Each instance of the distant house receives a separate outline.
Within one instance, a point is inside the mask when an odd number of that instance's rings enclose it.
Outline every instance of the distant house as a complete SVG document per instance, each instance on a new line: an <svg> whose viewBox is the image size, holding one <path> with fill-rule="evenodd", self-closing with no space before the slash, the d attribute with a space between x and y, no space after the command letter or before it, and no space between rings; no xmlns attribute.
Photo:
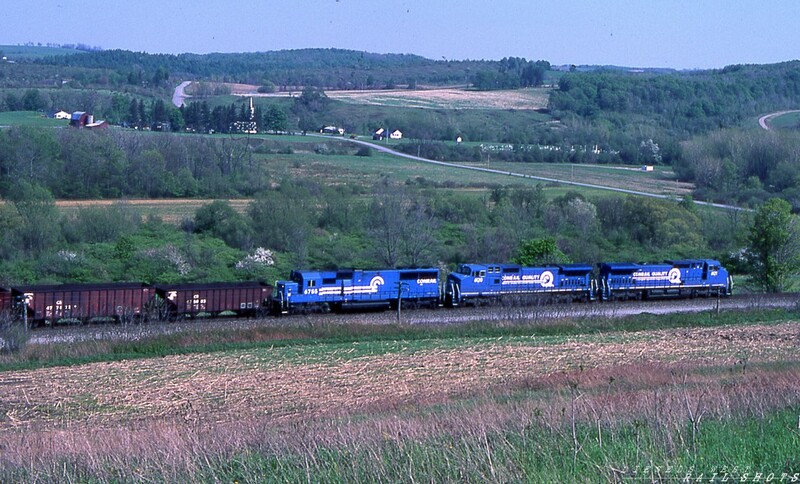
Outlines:
<svg viewBox="0 0 800 484"><path fill-rule="evenodd" d="M390 139L401 139L402 137L402 133L400 130L396 130L392 132L389 134Z"/></svg>
<svg viewBox="0 0 800 484"><path fill-rule="evenodd" d="M92 124L94 121L93 116L82 111L73 112L70 118L70 126L78 128L83 128L88 124Z"/></svg>
<svg viewBox="0 0 800 484"><path fill-rule="evenodd" d="M70 113L66 112L64 110L53 113L51 117L55 119L70 119L71 117Z"/></svg>
<svg viewBox="0 0 800 484"><path fill-rule="evenodd" d="M380 128L373 132L372 140L382 140L385 136L385 130L382 128Z"/></svg>

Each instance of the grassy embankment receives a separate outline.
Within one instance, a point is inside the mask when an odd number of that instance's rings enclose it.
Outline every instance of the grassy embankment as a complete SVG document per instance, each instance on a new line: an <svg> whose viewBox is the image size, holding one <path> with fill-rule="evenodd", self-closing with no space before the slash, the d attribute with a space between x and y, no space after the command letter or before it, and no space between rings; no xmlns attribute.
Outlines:
<svg viewBox="0 0 800 484"><path fill-rule="evenodd" d="M577 320L456 327L309 325L301 321L288 327L267 325L258 329L165 336L133 343L85 343L52 347L25 363L35 367L61 363L73 366L20 371L9 369L21 363L6 359L3 373L5 417L0 418L0 440L5 448L0 479L121 480L327 481L380 480L591 480L683 478L686 474L737 478L758 473L791 476L800 471L797 397L800 393L795 312L753 312ZM117 361L137 355L142 359Z"/></svg>

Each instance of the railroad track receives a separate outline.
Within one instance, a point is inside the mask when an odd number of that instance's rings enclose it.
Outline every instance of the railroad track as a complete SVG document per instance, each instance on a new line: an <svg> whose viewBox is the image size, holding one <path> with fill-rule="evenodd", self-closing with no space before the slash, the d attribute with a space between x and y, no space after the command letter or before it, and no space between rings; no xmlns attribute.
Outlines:
<svg viewBox="0 0 800 484"><path fill-rule="evenodd" d="M454 325L480 322L501 323L531 323L567 319L613 318L647 313L654 314L666 314L717 311L747 310L800 307L800 292L776 295L737 295L727 298L671 299L606 303L589 303L526 305L500 305L451 309L434 309L402 310L400 320L403 324L416 325ZM335 324L394 324L398 322L396 313L387 311L337 314L314 314L283 317L206 319L124 325L116 324L48 327L33 329L28 344L49 344L87 341L120 340L132 341L155 336L194 331L204 332L225 329L245 329L268 326L278 327Z"/></svg>

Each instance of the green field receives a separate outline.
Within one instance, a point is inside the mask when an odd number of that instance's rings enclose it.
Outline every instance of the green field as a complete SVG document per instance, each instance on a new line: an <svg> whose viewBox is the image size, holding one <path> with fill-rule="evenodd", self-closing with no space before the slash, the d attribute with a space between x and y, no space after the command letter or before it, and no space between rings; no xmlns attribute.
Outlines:
<svg viewBox="0 0 800 484"><path fill-rule="evenodd" d="M429 182L467 188L494 186L528 186L543 184L558 191L578 188L565 184L560 185L538 180L531 180L513 176L461 169L430 164L378 152L374 152L370 157L349 156L322 156L314 154L298 153L283 156L277 155L270 156L268 163L271 170L286 170L297 176L313 176L317 173L333 183L344 182L374 183L385 177L398 181ZM670 168L658 167L655 171L646 172L636 168L599 165L580 165L521 163L455 163L468 167L476 167L579 183L583 183L671 196L682 197L690 193L693 187L689 184L677 182ZM339 142L339 138L328 141L324 138L300 136L281 139L311 143ZM609 194L606 190L580 187L581 192L589 194ZM396 145L400 142L389 142L388 146Z"/></svg>
<svg viewBox="0 0 800 484"><path fill-rule="evenodd" d="M377 152L368 157L348 155L320 155L313 152L315 145L327 143L342 143L338 138L330 139L308 136L266 137L270 141L291 144L295 153L260 155L263 165L263 173L277 183L287 177L294 179L320 179L329 185L350 184L367 188L375 186L386 180L427 188L457 191L484 197L493 189L499 187L531 187L542 184L549 199L577 190L589 197L606 196L615 192L517 177L435 165ZM690 186L675 181L670 170L660 167L656 171L646 172L628 167L518 163L462 164L541 177L559 179L569 182L593 184L663 195L683 196L689 192ZM171 224L178 224L186 218L191 218L199 207L208 204L212 200L177 199L173 200L130 200L125 202L137 209L143 216L154 215ZM62 213L74 215L81 209L89 206L110 205L113 201L103 200L89 201L62 201L57 204ZM230 200L231 205L242 214L247 210L249 199ZM389 146L399 143L392 141Z"/></svg>
<svg viewBox="0 0 800 484"><path fill-rule="evenodd" d="M51 127L62 127L70 125L68 120L60 120L49 118L43 113L32 111L14 111L10 112L0 112L0 127L13 126Z"/></svg>
<svg viewBox="0 0 800 484"><path fill-rule="evenodd" d="M0 52L11 61L19 59L36 59L49 56L71 55L83 52L74 49L70 49L54 47L40 46L0 45Z"/></svg>
<svg viewBox="0 0 800 484"><path fill-rule="evenodd" d="M800 112L792 112L794 113L789 113L773 118L770 122L771 126L776 128L789 129L796 129L800 128Z"/></svg>

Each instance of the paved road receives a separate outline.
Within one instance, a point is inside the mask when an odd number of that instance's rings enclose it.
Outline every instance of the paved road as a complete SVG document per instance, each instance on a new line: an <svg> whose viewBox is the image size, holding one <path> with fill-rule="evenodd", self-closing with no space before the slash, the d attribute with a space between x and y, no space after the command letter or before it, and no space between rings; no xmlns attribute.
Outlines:
<svg viewBox="0 0 800 484"><path fill-rule="evenodd" d="M431 164L452 168L490 173L540 181L550 182L580 187L611 191L628 194L661 199L675 199L675 197L668 195L656 194L638 191L570 181L493 169L483 167L471 166L448 162L436 161L400 152L379 144L353 139L346 139L322 135L315 135L309 134L309 136L315 136L323 138L344 141L369 147L381 152L416 161ZM693 202L700 205L737 211L748 211L750 210L730 205L699 201Z"/></svg>
<svg viewBox="0 0 800 484"><path fill-rule="evenodd" d="M776 117L789 113L800 112L800 110L787 110L783 111L772 113L759 117L759 125L765 130L771 130L771 126L770 126L769 122Z"/></svg>

